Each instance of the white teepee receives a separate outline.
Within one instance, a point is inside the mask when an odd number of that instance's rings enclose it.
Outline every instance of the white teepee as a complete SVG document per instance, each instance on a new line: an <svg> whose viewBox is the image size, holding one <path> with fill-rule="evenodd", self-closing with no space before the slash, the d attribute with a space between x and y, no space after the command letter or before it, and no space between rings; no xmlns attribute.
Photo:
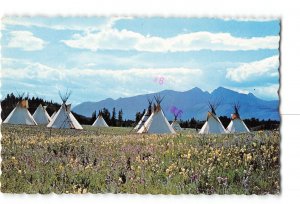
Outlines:
<svg viewBox="0 0 300 204"><path fill-rule="evenodd" d="M12 111L4 121L3 123L16 124L37 125L37 123L36 122L28 110L28 100L21 100Z"/></svg>
<svg viewBox="0 0 300 204"><path fill-rule="evenodd" d="M176 133L172 126L170 125L161 108L160 104L162 100L160 97L155 97L157 104L154 109L154 110L151 115L145 123L138 131L137 133L141 133L160 134L169 134Z"/></svg>
<svg viewBox="0 0 300 204"><path fill-rule="evenodd" d="M173 121L171 125L175 131L182 131L182 129L180 125L176 119L175 121Z"/></svg>
<svg viewBox="0 0 300 204"><path fill-rule="evenodd" d="M216 115L215 111L216 109L216 105L209 103L209 106L211 110L212 111L208 112L207 119L205 123L199 132L199 134L206 134L215 133L219 134L226 133L226 131L224 127L219 119Z"/></svg>
<svg viewBox="0 0 300 204"><path fill-rule="evenodd" d="M68 104L67 106L66 102L69 97L71 93L72 92L67 92L64 97L60 93L61 100L62 98L63 103L58 111L50 122L47 126L48 127L52 128L56 128L63 129L61 128L74 129L83 129L82 127L73 115L70 110L71 108L71 104Z"/></svg>
<svg viewBox="0 0 300 204"><path fill-rule="evenodd" d="M109 127L104 119L100 113L97 118L93 124L92 125L92 126L97 127Z"/></svg>
<svg viewBox="0 0 300 204"><path fill-rule="evenodd" d="M231 114L231 121L228 126L227 129L227 131L231 133L246 132L250 132L248 128L241 118L240 118L239 114L239 110L240 106L237 104L235 104L234 107L234 112L235 113Z"/></svg>
<svg viewBox="0 0 300 204"><path fill-rule="evenodd" d="M56 110L51 116L50 119L52 120L57 112Z"/></svg>
<svg viewBox="0 0 300 204"><path fill-rule="evenodd" d="M177 112L172 114L174 114L174 120L171 125L175 131L182 131L182 129L180 125L177 120L178 115L182 112Z"/></svg>
<svg viewBox="0 0 300 204"><path fill-rule="evenodd" d="M153 100L148 99L149 106L148 107L148 108L145 113L141 119L135 127L134 129L137 130L139 130L145 123L150 116L152 111L151 112L152 108L152 104Z"/></svg>
<svg viewBox="0 0 300 204"><path fill-rule="evenodd" d="M41 103L37 108L33 115L33 117L35 120L37 124L48 124L50 121L50 117L47 112L46 110L46 106L42 106Z"/></svg>

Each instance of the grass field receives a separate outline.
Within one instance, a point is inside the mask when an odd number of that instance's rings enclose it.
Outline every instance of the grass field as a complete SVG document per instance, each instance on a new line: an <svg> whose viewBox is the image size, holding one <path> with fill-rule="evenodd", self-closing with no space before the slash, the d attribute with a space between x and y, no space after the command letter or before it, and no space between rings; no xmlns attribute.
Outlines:
<svg viewBox="0 0 300 204"><path fill-rule="evenodd" d="M129 128L106 128L101 129L85 126L83 130L51 130L42 126L22 126L2 124L1 130L2 136L1 191L5 193L101 193L185 194L280 194L280 136L278 131L264 131L245 134L211 135L199 135L193 130L186 130L176 135L139 135L131 132Z"/></svg>

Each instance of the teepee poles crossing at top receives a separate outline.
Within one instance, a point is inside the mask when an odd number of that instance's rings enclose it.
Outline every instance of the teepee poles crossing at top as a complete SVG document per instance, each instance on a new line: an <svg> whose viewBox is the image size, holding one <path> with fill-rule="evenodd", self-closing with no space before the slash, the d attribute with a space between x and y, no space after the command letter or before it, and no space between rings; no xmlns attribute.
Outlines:
<svg viewBox="0 0 300 204"><path fill-rule="evenodd" d="M63 102L63 103L67 103L66 102L69 98L72 92L72 91L67 90L65 94L62 94L59 90L59 95L61 99Z"/></svg>

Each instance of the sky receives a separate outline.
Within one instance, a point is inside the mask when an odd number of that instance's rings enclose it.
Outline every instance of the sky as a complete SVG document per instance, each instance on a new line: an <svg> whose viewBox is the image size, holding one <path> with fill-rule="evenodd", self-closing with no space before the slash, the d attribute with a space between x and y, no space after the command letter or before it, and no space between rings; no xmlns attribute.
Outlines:
<svg viewBox="0 0 300 204"><path fill-rule="evenodd" d="M98 101L108 98L114 99L156 92L167 89L179 91L184 91L197 87L210 92L221 86L243 93L252 93L258 97L267 100L278 100L279 78L279 61L280 19L272 19L169 18L153 17L149 18L133 17L45 17L40 16L32 17L23 17L9 16L1 19L1 90L2 98L8 93L18 93L27 92L32 96L60 102L58 92L73 91L69 102L75 105L86 101Z"/></svg>

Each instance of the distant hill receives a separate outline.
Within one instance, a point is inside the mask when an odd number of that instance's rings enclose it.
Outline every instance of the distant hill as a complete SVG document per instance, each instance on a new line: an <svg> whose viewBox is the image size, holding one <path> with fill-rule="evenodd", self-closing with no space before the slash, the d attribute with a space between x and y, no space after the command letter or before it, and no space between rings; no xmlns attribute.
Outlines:
<svg viewBox="0 0 300 204"><path fill-rule="evenodd" d="M165 97L162 103L162 107L166 116L170 120L174 119L170 109L174 106L183 111L181 119L186 120L193 117L200 120L205 120L208 108L208 101L219 101L220 105L217 110L217 114L220 116L225 116L229 117L232 112L232 104L238 101L241 106L240 114L243 119L250 118L278 120L280 120L279 111L279 100L266 101L258 98L251 93L247 94L239 93L235 91L221 87L217 88L211 93L202 90L196 87L190 90L182 92L170 90L166 90L156 93L133 96L134 97L120 98L115 100L110 98L97 102L84 102L74 107L72 111L78 114L90 117L95 110L97 111L105 107L110 111L115 107L118 110L123 109L123 119L135 119L135 114L142 111L147 108L148 105L147 98L153 98L157 93Z"/></svg>

